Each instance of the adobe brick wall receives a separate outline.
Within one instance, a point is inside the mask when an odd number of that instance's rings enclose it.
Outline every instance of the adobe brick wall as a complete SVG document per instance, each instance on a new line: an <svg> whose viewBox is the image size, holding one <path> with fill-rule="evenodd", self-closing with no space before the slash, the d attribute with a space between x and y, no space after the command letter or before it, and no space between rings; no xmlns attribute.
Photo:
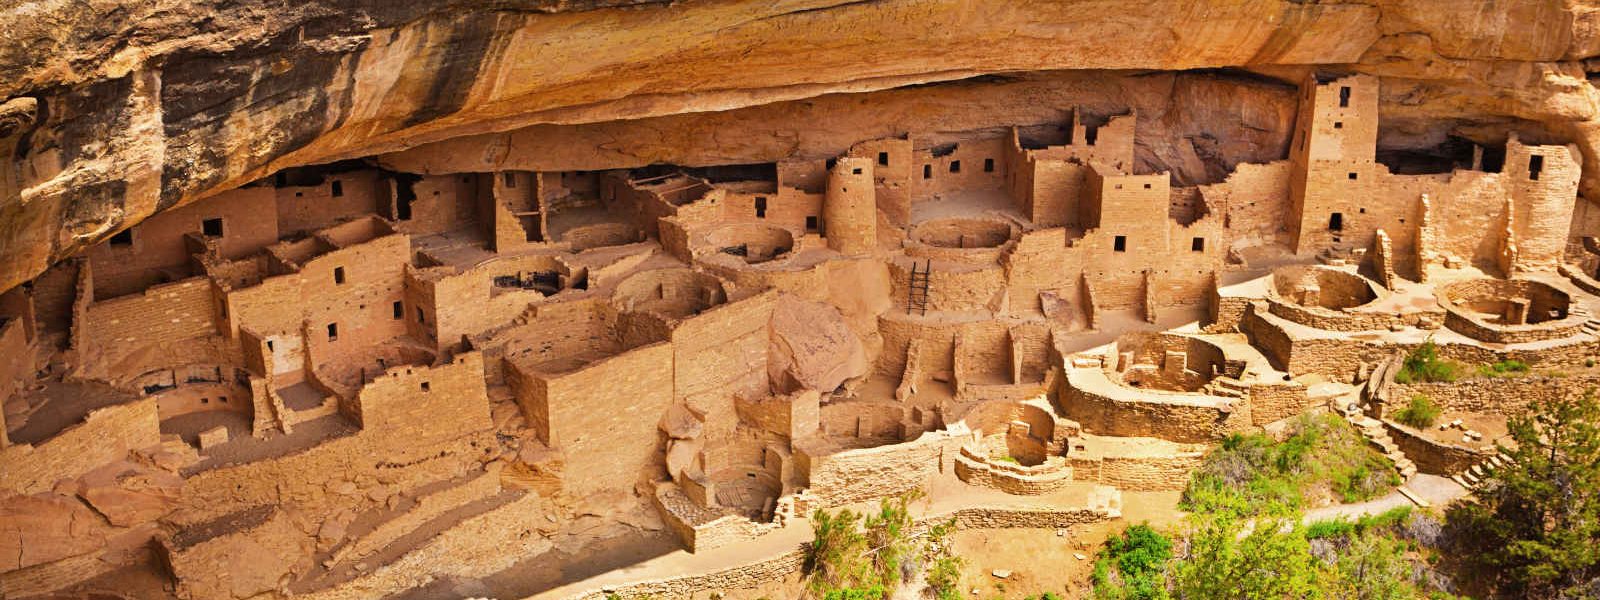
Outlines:
<svg viewBox="0 0 1600 600"><path fill-rule="evenodd" d="M656 425L673 401L673 345L657 343L626 351L570 372L554 375L524 372L515 362L508 365L507 380L523 382L512 385L530 421L550 446L563 450L568 472L580 475L565 478L565 491L575 497L611 489L630 490L649 466L658 463L662 442Z"/></svg>
<svg viewBox="0 0 1600 600"><path fill-rule="evenodd" d="M156 398L146 398L134 402L98 409L90 412L83 422L72 426L38 445L18 444L0 449L0 489L26 495L48 491L58 480L76 478L101 465L124 458L132 450L152 447L161 443Z"/></svg>
<svg viewBox="0 0 1600 600"><path fill-rule="evenodd" d="M357 420L363 429L425 445L443 442L470 433L490 429L491 423L481 352L471 352L455 356L452 362L435 366L407 366L391 368L361 388L355 403L358 410Z"/></svg>
<svg viewBox="0 0 1600 600"><path fill-rule="evenodd" d="M353 215L388 212L385 208L389 203L389 194L377 171L365 170L328 175L319 185L305 186L287 186L276 188L277 226L280 235L286 237L299 233L307 233L333 225ZM340 183L342 195L333 196L333 185L335 181Z"/></svg>
<svg viewBox="0 0 1600 600"><path fill-rule="evenodd" d="M93 268L97 298L102 300L135 293L162 281L161 270L190 271L192 250L186 242L185 234L202 235L202 223L208 219L222 219L223 236L216 240L220 257L229 260L241 258L276 242L279 232L275 214L274 191L271 187L257 186L231 190L204 201L161 212L132 227L132 243L128 245L102 243L90 249L88 256Z"/></svg>
<svg viewBox="0 0 1600 600"><path fill-rule="evenodd" d="M309 540L285 512L272 507L264 506L254 510L267 510L265 518L240 529L189 545L182 545L170 540L163 540L163 554L177 581L179 597L201 600L247 598L278 589L281 577L306 570L300 558L308 552ZM250 568L236 568L240 562L249 562Z"/></svg>
<svg viewBox="0 0 1600 600"><path fill-rule="evenodd" d="M891 445L834 452L819 449L814 443L795 442L796 475L803 477L815 498L814 507L826 508L892 496L911 489L923 488L938 474L947 454L954 456L962 440L941 432L930 432L911 441Z"/></svg>
<svg viewBox="0 0 1600 600"><path fill-rule="evenodd" d="M94 369L109 369L125 357L181 341L212 336L218 333L213 284L207 278L197 277L174 283L156 286L137 294L89 304L76 325L79 331L80 351L86 359L84 364Z"/></svg>
<svg viewBox="0 0 1600 600"><path fill-rule="evenodd" d="M1113 487L1123 491L1178 491L1186 488L1191 473L1203 463L1204 452L1192 451L1166 456L1084 456L1080 454L1068 454L1075 481L1092 482Z"/></svg>

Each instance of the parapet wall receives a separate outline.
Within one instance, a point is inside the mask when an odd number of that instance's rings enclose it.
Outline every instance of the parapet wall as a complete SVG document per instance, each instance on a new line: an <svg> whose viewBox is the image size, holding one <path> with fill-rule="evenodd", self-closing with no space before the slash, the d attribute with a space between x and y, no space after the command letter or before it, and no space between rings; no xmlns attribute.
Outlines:
<svg viewBox="0 0 1600 600"><path fill-rule="evenodd" d="M952 458L963 439L941 432L929 432L910 442L877 447L849 450L833 453L819 453L807 443L797 442L795 449L796 472L808 481L809 491L815 498L814 507L826 508L892 496L913 489L925 487L942 469L942 463L948 457Z"/></svg>

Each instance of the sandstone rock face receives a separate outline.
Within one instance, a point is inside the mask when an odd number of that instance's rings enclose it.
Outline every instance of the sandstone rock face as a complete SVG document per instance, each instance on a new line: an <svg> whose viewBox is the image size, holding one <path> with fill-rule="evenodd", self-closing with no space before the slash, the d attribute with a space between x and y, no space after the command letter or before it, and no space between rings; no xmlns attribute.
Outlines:
<svg viewBox="0 0 1600 600"><path fill-rule="evenodd" d="M830 305L799 300L790 295L779 298L773 317L768 368L770 380L775 390L791 392L801 389L832 391L849 379L865 375L870 368L862 343L845 322L837 309Z"/></svg>
<svg viewBox="0 0 1600 600"><path fill-rule="evenodd" d="M1600 11L1565 0L1491 0L1464 7L1427 0L1383 0L1369 4L1263 0L1160 0L1033 3L794 0L757 4L724 0L672 3L643 0L458 0L442 3L317 0L289 3L170 0L87 3L47 0L0 8L0 191L0 289L7 289L152 214L245 183L284 167L396 152L392 163L430 171L496 168L614 168L669 161L687 165L770 161L776 157L833 153L863 130L892 131L914 121L959 119L937 104L984 101L1008 108L991 122L1047 122L1053 109L1135 106L1147 138L1140 141L1139 162L1190 183L1215 179L1229 164L1280 152L1293 98L1278 82L1295 80L1310 64L1382 76L1386 146L1428 148L1450 133L1493 142L1513 126L1576 142L1585 152L1585 194L1600 193L1595 91L1587 76L1600 49ZM840 111L841 103L877 104L877 96L829 96L956 80L962 84L888 92L885 111ZM1079 74L1018 74L1065 70L1125 70L1074 88ZM715 146L692 142L702 128L728 125ZM548 162L510 166L506 147ZM555 152L521 152L530 138L561 147ZM1227 76L1164 71L1237 68ZM1019 80L996 84L987 73Z"/></svg>

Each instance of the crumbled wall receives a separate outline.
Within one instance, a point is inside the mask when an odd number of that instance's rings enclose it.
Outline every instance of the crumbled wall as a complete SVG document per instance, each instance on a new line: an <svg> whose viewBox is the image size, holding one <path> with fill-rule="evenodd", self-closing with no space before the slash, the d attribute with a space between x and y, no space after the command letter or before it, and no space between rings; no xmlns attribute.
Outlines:
<svg viewBox="0 0 1600 600"><path fill-rule="evenodd" d="M129 403L94 410L79 424L72 426L39 445L19 444L0 449L0 489L22 494L33 494L48 490L59 480L75 478L101 465L124 458L132 450L152 447L161 443L156 398L147 398Z"/></svg>

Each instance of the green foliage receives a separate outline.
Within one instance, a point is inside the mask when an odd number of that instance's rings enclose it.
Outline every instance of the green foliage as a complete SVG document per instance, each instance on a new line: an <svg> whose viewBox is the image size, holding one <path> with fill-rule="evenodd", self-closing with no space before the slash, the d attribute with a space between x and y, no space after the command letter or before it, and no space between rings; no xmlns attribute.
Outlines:
<svg viewBox="0 0 1600 600"><path fill-rule="evenodd" d="M1217 518L1202 520L1190 537L1188 558L1173 564L1170 584L1174 596L1182 598L1295 598L1316 597L1325 578L1324 567L1310 552L1309 541L1290 519L1262 518L1256 520L1247 533L1240 520L1225 515Z"/></svg>
<svg viewBox="0 0 1600 600"><path fill-rule="evenodd" d="M919 489L882 501L876 513L861 515L844 508L834 514L820 509L812 515L814 539L805 560L812 596L830 600L882 600L926 566L926 582L937 600L960 600L960 571L964 561L952 551L948 538L955 529L955 519L931 526L926 536L919 538L912 536L914 521L910 514L910 504L922 496Z"/></svg>
<svg viewBox="0 0 1600 600"><path fill-rule="evenodd" d="M1391 530L1411 517L1412 509L1408 506L1402 506L1374 515L1364 515L1353 521L1346 519L1336 519L1313 522L1305 527L1304 534L1309 539L1347 538L1379 530Z"/></svg>
<svg viewBox="0 0 1600 600"><path fill-rule="evenodd" d="M1260 434L1228 436L1194 473L1180 503L1181 507L1192 512L1217 513L1246 517L1258 515L1284 515L1298 510L1308 499L1326 490L1349 502L1362 501L1385 493L1400 482L1388 460L1370 449L1360 435L1346 422L1333 415L1307 416L1295 422L1293 434L1280 443Z"/></svg>
<svg viewBox="0 0 1600 600"><path fill-rule="evenodd" d="M1439 358L1436 345L1429 338L1405 358L1400 369L1396 372L1395 381L1403 384L1429 382L1452 382L1460 377L1463 366L1457 363Z"/></svg>
<svg viewBox="0 0 1600 600"><path fill-rule="evenodd" d="M1529 370L1529 366L1520 360L1508 359L1487 365L1480 366L1477 371L1479 376L1488 377L1505 377L1526 374Z"/></svg>
<svg viewBox="0 0 1600 600"><path fill-rule="evenodd" d="M1505 451L1514 459L1510 464L1491 470L1489 483L1473 498L1456 504L1446 513L1451 537L1459 542L1468 566L1488 579L1502 595L1520 597L1583 596L1580 589L1600 575L1600 404L1591 391L1580 397L1563 397L1538 401L1529 412L1509 419L1507 426L1516 448Z"/></svg>
<svg viewBox="0 0 1600 600"><path fill-rule="evenodd" d="M1330 580L1331 596L1377 600L1407 600L1419 597L1420 591L1414 579L1412 562L1406 558L1407 543L1387 535L1359 535L1352 538L1348 547L1341 551L1334 563Z"/></svg>
<svg viewBox="0 0 1600 600"><path fill-rule="evenodd" d="M1417 394L1412 397L1408 405L1395 412L1394 417L1398 422L1420 429L1432 426L1441 414L1441 410L1434 404L1428 396L1421 394Z"/></svg>
<svg viewBox="0 0 1600 600"><path fill-rule="evenodd" d="M832 589L825 592L822 596L825 600L884 600L888 595L886 589L881 585L874 584L869 586Z"/></svg>
<svg viewBox="0 0 1600 600"><path fill-rule="evenodd" d="M1093 576L1096 598L1109 599L1149 600L1168 598L1165 586L1165 572L1167 563L1173 557L1171 541L1147 525L1140 524L1129 527L1120 534L1111 536L1097 558Z"/></svg>

